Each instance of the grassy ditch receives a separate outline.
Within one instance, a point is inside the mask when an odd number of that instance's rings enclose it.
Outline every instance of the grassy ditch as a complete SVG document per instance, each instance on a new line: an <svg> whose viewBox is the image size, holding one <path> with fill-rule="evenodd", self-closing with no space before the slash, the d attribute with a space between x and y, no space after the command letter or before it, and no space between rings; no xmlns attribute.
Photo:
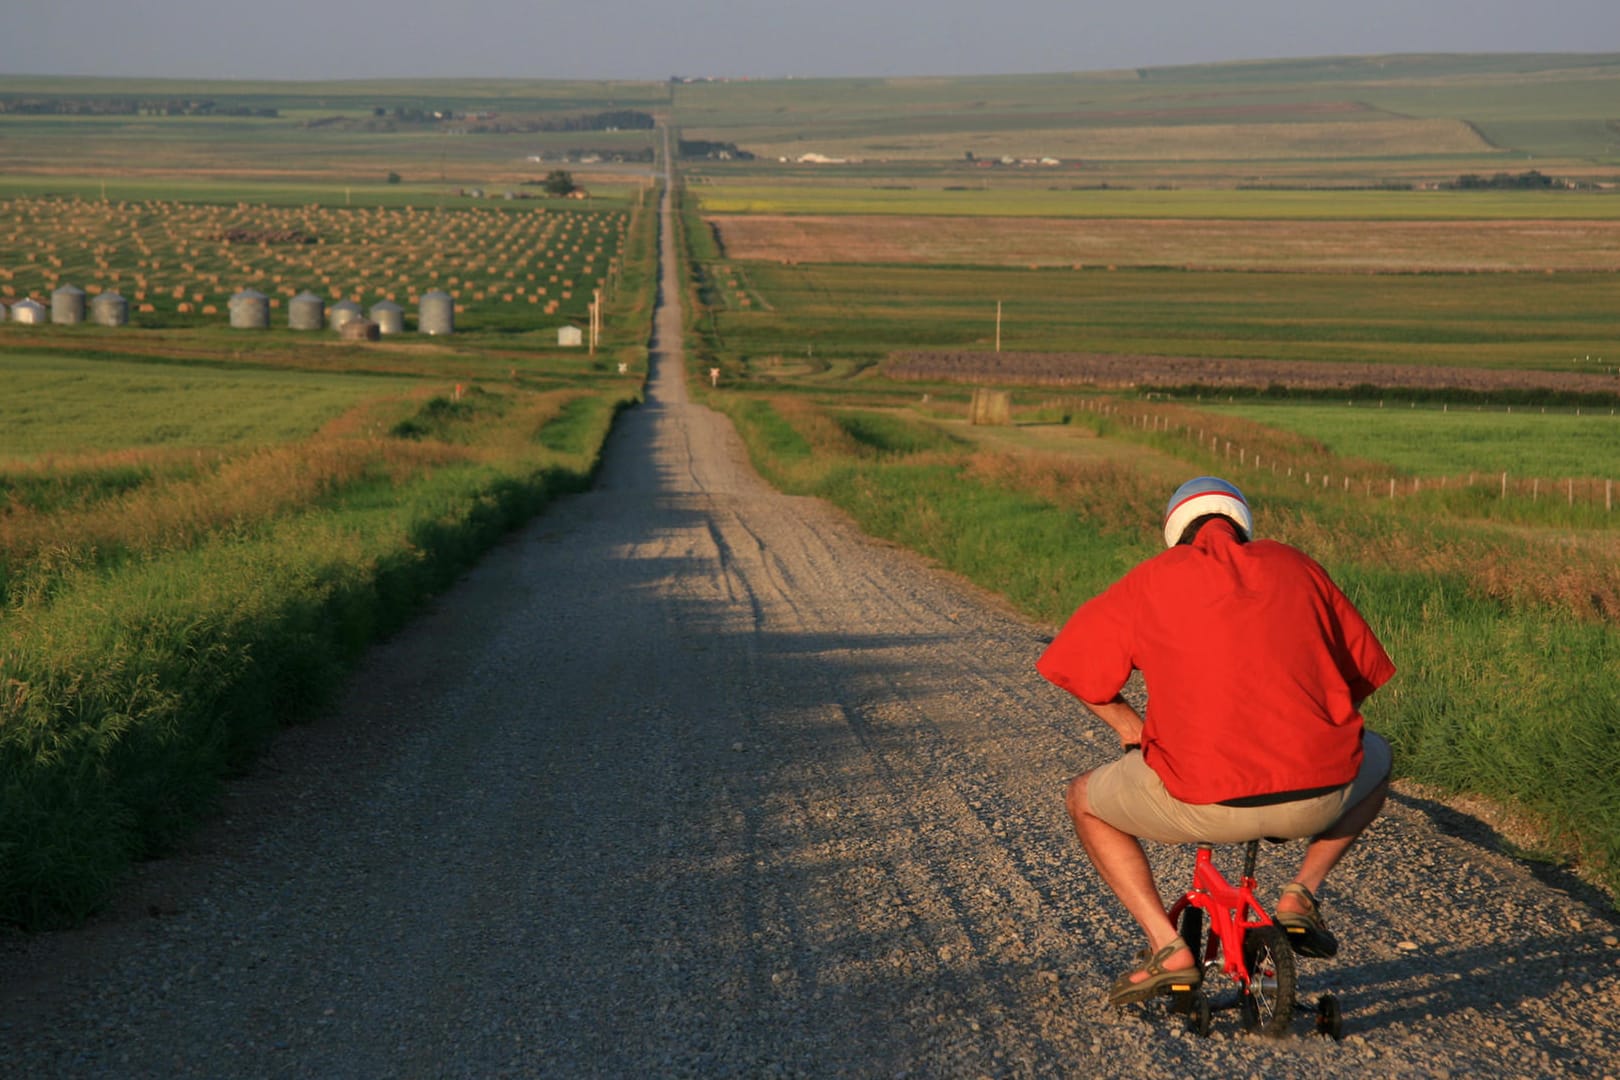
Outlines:
<svg viewBox="0 0 1620 1080"><path fill-rule="evenodd" d="M587 486L614 414L631 400L629 387L528 392L514 389L412 398L377 411L393 419L390 435L358 422L297 442L172 468L161 457L122 463L83 462L61 495L10 506L4 516L6 607L0 631L0 921L32 928L72 923L101 905L129 862L170 846L205 810L224 776L244 763L276 725L306 713L324 699L366 645L393 630L500 537L560 494Z"/></svg>
<svg viewBox="0 0 1620 1080"><path fill-rule="evenodd" d="M1584 864L1611 889L1620 889L1620 798L1612 782L1620 701L1620 639L1612 612L1594 611L1588 594L1594 572L1601 589L1612 575L1585 566L1573 548L1566 566L1551 547L1482 526L1443 524L1310 496L1257 478L1251 486L1259 530L1316 554L1372 622L1401 669L1394 682L1368 704L1369 723L1393 741L1399 774L1451 791L1481 794L1524 809L1543 822L1553 849ZM1166 489L1162 478L1116 460L945 448L943 439L907 441L913 448L866 454L851 435L848 410L821 410L802 396L724 400L761 471L781 487L826 498L848 511L865 531L906 545L1013 601L1032 617L1055 624L1141 559L1156 552L1156 527ZM1574 588L1514 586L1527 577L1541 582L1576 579ZM1187 470L1205 471L1210 463L1188 460Z"/></svg>

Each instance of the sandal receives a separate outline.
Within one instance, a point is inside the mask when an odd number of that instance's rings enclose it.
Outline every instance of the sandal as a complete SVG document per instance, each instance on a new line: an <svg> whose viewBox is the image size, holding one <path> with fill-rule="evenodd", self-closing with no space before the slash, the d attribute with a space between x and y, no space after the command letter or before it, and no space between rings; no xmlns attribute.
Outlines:
<svg viewBox="0 0 1620 1080"><path fill-rule="evenodd" d="M1202 970L1196 963L1188 968L1164 969L1164 962L1177 952L1189 948L1179 935L1158 951L1149 955L1147 949L1138 954L1139 966L1119 976L1110 989L1108 999L1110 1004L1121 1005L1142 1001L1165 992L1184 992L1193 990L1202 983ZM1146 977L1133 982L1131 976L1142 972Z"/></svg>
<svg viewBox="0 0 1620 1080"><path fill-rule="evenodd" d="M1282 895L1293 895L1302 900L1306 908L1305 912L1276 911L1271 918L1284 930L1295 955L1308 958L1327 958L1335 956L1338 950L1337 940L1326 926L1313 895L1305 886L1295 882L1284 886Z"/></svg>

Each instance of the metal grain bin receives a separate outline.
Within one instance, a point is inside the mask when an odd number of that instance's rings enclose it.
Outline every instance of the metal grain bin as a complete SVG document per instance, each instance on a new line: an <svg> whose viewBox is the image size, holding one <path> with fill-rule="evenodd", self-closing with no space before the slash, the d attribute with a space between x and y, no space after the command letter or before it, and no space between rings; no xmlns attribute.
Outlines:
<svg viewBox="0 0 1620 1080"><path fill-rule="evenodd" d="M326 314L327 325L334 330L341 331L345 323L363 317L363 312L357 303L349 300L342 300L328 307Z"/></svg>
<svg viewBox="0 0 1620 1080"><path fill-rule="evenodd" d="M288 311L288 326L294 330L320 330L324 328L326 315L324 299L306 290L289 300Z"/></svg>
<svg viewBox="0 0 1620 1080"><path fill-rule="evenodd" d="M375 341L379 339L380 333L379 325L375 322L362 317L358 317L346 321L339 330L340 335L344 340Z"/></svg>
<svg viewBox="0 0 1620 1080"><path fill-rule="evenodd" d="M255 290L246 289L233 296L229 302L229 319L231 327L243 329L268 329L270 324L270 310L267 296Z"/></svg>
<svg viewBox="0 0 1620 1080"><path fill-rule="evenodd" d="M90 303L92 321L101 326L118 327L127 325L129 320L127 300L114 290L97 295Z"/></svg>
<svg viewBox="0 0 1620 1080"><path fill-rule="evenodd" d="M84 290L72 285L62 285L51 294L51 322L61 324L77 324L85 321L86 309L86 294Z"/></svg>
<svg viewBox="0 0 1620 1080"><path fill-rule="evenodd" d="M13 304L11 317L14 322L34 325L46 323L47 310L43 304L28 298Z"/></svg>
<svg viewBox="0 0 1620 1080"><path fill-rule="evenodd" d="M8 314L8 310L6 304L2 301L0 301L0 322L6 321Z"/></svg>
<svg viewBox="0 0 1620 1080"><path fill-rule="evenodd" d="M371 320L377 324L380 333L386 335L398 334L404 332L404 314L402 306L389 301L382 301L372 306L369 313Z"/></svg>
<svg viewBox="0 0 1620 1080"><path fill-rule="evenodd" d="M436 335L446 335L454 333L454 301L448 294L440 290L432 290L420 296L418 332Z"/></svg>

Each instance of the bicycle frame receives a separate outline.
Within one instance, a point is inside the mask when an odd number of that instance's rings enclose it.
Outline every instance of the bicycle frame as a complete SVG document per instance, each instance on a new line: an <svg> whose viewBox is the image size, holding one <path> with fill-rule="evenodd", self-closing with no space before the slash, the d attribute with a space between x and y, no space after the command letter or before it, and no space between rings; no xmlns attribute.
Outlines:
<svg viewBox="0 0 1620 1080"><path fill-rule="evenodd" d="M1205 912L1210 923L1205 955L1198 957L1199 966L1207 973L1218 952L1223 955L1223 971L1246 987L1251 977L1244 961L1243 939L1247 929L1272 925L1272 921L1255 896L1253 891L1257 884L1254 873L1259 841L1250 841L1247 845L1244 872L1236 888L1214 866L1211 843L1198 843L1192 888L1174 903L1168 914L1173 925L1179 925L1180 917L1188 906L1195 907ZM1198 943L1188 942L1195 950Z"/></svg>

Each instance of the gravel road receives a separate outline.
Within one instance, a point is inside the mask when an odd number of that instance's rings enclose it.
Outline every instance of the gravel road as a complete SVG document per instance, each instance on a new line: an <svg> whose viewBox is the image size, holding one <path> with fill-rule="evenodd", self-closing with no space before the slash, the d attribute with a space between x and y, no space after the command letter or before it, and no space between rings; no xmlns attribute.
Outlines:
<svg viewBox="0 0 1620 1080"><path fill-rule="evenodd" d="M1114 1011L1101 998L1142 942L1082 857L1061 807L1066 779L1116 753L1107 731L1032 671L1047 632L893 548L869 541L823 504L774 494L751 473L729 424L685 397L675 307L659 315L651 396L615 430L599 483L508 541L409 630L375 649L328 715L284 733L252 775L232 784L219 819L176 856L138 868L113 909L82 930L0 943L0 1075L36 1077L961 1076L1612 1076L1620 1073L1620 933L1613 909L1574 880L1508 858L1491 828L1413 791L1401 792L1323 893L1344 947L1336 961L1302 961L1305 992L1336 991L1346 1008L1346 1038L1263 1040L1241 1034L1237 1012L1218 1013L1214 1037L1193 1037L1157 1003ZM1153 847L1166 889L1189 879L1190 851ZM1267 848L1259 875L1272 896L1300 848Z"/></svg>

